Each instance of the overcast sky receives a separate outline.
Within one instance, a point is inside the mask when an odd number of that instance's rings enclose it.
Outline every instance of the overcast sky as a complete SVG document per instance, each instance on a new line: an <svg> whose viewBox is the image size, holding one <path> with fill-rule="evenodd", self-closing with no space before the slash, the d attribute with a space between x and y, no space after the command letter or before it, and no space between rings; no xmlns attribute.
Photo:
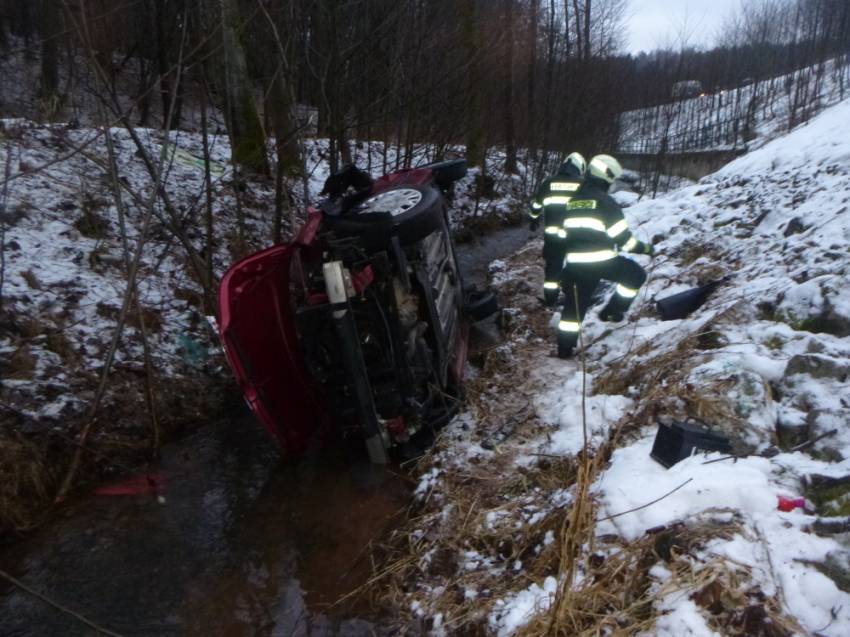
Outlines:
<svg viewBox="0 0 850 637"><path fill-rule="evenodd" d="M636 53L642 50L648 51L671 45L675 48L679 48L682 26L686 23L689 36L689 44L694 45L711 44L726 16L733 12L740 4L740 0L629 0L626 20L628 31L627 51Z"/></svg>

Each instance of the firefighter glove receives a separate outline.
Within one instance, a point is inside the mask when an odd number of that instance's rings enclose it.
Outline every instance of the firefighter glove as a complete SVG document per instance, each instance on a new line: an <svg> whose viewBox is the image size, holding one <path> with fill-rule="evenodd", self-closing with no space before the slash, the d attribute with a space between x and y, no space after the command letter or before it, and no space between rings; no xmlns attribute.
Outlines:
<svg viewBox="0 0 850 637"><path fill-rule="evenodd" d="M540 226L540 222L539 218L531 218L530 221L529 227L532 232L536 232Z"/></svg>
<svg viewBox="0 0 850 637"><path fill-rule="evenodd" d="M645 244L645 246L644 253L650 257L654 257L655 255L655 250L653 245L651 244Z"/></svg>

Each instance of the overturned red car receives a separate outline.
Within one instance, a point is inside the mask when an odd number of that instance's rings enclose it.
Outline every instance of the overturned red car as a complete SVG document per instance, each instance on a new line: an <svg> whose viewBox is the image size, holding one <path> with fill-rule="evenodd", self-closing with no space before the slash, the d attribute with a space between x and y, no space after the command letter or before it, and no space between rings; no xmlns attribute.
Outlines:
<svg viewBox="0 0 850 637"><path fill-rule="evenodd" d="M278 441L287 455L298 456L325 443L330 436L354 434L364 439L372 463L386 463L392 449L414 447L455 416L461 401L461 387L468 340L468 324L497 312L496 299L489 293L464 288L446 218L452 184L466 174L465 160L454 160L385 175L375 181L352 166L327 180L324 191L330 196L308 211L307 221L292 243L269 248L233 264L221 281L219 330L227 359L254 414Z"/></svg>

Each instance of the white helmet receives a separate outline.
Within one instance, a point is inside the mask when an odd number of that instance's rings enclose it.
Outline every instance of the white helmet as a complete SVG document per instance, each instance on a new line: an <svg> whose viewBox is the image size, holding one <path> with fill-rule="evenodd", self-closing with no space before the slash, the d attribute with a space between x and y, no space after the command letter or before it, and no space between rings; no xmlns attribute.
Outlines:
<svg viewBox="0 0 850 637"><path fill-rule="evenodd" d="M561 166L559 172L563 174L567 174L583 178L585 175L587 168L587 163L583 156L577 152L572 152L566 159Z"/></svg>
<svg viewBox="0 0 850 637"><path fill-rule="evenodd" d="M590 176L601 179L610 184L622 175L623 169L619 162L613 157L609 155L601 154L593 157L589 165L589 170Z"/></svg>

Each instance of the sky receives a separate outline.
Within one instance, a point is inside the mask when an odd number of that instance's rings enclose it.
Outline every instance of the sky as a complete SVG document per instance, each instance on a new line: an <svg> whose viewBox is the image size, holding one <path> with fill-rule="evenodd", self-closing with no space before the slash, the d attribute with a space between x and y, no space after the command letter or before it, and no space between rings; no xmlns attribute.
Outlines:
<svg viewBox="0 0 850 637"><path fill-rule="evenodd" d="M740 6L741 0L629 0L626 21L628 32L627 51L636 53L642 50L648 51L670 45L679 49L683 24L687 25L686 31L689 35L688 45L704 45L712 43L725 18Z"/></svg>

